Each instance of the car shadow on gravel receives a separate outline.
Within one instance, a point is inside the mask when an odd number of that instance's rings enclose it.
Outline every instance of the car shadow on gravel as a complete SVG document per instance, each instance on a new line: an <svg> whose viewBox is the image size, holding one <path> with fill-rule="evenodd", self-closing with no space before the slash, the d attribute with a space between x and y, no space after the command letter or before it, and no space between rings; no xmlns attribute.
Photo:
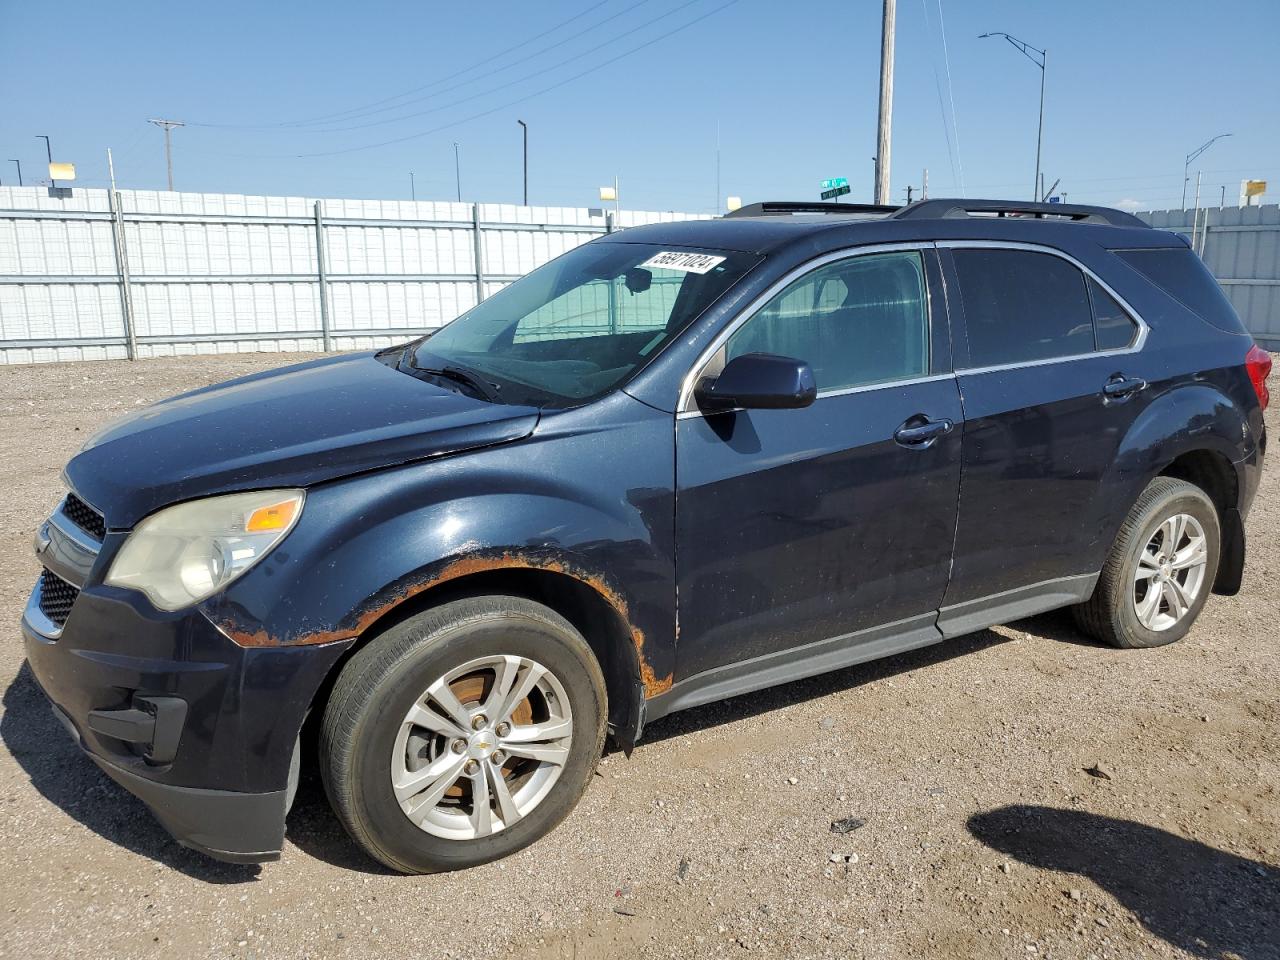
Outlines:
<svg viewBox="0 0 1280 960"><path fill-rule="evenodd" d="M1193 956L1204 958L1237 957L1241 960L1277 960L1280 956L1280 869L1139 823L1080 811L1015 804L975 815L967 822L970 832L984 844L1035 868L1082 875L1112 895L1153 934Z"/></svg>
<svg viewBox="0 0 1280 960"><path fill-rule="evenodd" d="M141 802L111 780L81 752L55 717L25 662L3 695L4 714L0 721L0 738L38 792L69 816L107 840L199 880L213 884L235 884L256 880L261 870L259 866L224 864L181 846L168 835Z"/></svg>
<svg viewBox="0 0 1280 960"><path fill-rule="evenodd" d="M391 876L397 875L373 859L361 850L350 837L329 805L318 770L314 762L303 762L297 794L286 824L286 839L300 850L313 858L342 869L374 875ZM312 750L309 755L314 758L316 754Z"/></svg>

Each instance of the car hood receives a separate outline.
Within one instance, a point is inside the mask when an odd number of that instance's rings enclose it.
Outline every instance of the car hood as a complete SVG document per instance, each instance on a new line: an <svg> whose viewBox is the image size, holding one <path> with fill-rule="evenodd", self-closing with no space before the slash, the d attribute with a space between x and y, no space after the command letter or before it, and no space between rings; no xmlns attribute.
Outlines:
<svg viewBox="0 0 1280 960"><path fill-rule="evenodd" d="M110 528L127 528L162 506L197 497L240 490L303 486L375 469L528 437L538 420L538 408L489 403L397 371L368 353L319 360L237 379L162 401L112 424L93 437L66 468L66 479L80 497L104 513Z"/></svg>

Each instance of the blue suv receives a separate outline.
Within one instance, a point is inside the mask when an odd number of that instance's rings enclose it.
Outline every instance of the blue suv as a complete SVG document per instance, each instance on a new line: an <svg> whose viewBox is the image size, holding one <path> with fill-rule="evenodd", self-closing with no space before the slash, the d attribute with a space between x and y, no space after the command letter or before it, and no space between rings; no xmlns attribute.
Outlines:
<svg viewBox="0 0 1280 960"><path fill-rule="evenodd" d="M98 433L66 467L67 498L36 535L43 571L22 620L29 664L59 718L96 764L142 799L179 841L225 861L277 859L303 756L316 758L334 811L368 854L399 872L449 870L503 857L550 831L578 802L609 734L629 752L651 720L681 709L922 646L1054 608L1073 607L1084 632L1118 647L1155 647L1185 636L1210 596L1238 591L1246 552L1243 519L1259 483L1270 365L1186 241L1113 209L931 199L902 208L757 203L720 220L649 225L596 239L548 263L432 334L389 350L321 359L201 389L155 405Z"/></svg>

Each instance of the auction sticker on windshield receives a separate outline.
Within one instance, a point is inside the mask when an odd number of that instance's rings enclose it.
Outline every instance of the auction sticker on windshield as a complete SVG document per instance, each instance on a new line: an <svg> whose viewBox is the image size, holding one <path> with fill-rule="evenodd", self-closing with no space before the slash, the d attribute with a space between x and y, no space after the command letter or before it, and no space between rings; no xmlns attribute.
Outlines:
<svg viewBox="0 0 1280 960"><path fill-rule="evenodd" d="M724 261L726 257L686 251L662 251L640 265L640 267L666 269L699 274L705 274Z"/></svg>

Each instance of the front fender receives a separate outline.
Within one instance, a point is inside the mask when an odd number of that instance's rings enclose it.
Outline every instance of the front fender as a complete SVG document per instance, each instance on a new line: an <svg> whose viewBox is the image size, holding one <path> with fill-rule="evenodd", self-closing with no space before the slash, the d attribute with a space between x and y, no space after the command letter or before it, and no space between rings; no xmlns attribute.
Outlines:
<svg viewBox="0 0 1280 960"><path fill-rule="evenodd" d="M301 520L285 542L230 589L202 605L205 613L228 637L245 646L294 646L358 637L403 602L458 578L505 569L538 569L570 577L592 588L622 618L634 647L636 679L650 698L671 685L675 635L673 451L671 418L621 394L591 407L546 416L536 435L526 441L322 485L310 490Z"/></svg>

